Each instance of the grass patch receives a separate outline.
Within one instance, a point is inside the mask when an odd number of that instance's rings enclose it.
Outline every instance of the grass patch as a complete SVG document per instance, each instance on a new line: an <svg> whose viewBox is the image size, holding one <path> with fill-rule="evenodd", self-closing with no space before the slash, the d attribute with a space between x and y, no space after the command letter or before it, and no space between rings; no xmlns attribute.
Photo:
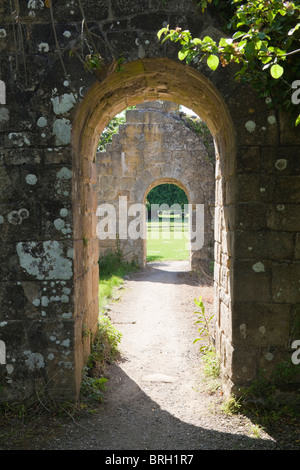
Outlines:
<svg viewBox="0 0 300 470"><path fill-rule="evenodd" d="M100 315L105 311L105 306L112 300L117 289L123 285L124 281L124 276L129 273L134 272L138 269L134 262L130 263L126 262L122 259L122 254L118 251L116 252L110 252L104 256L99 259L99 299Z"/></svg>
<svg viewBox="0 0 300 470"><path fill-rule="evenodd" d="M119 276L111 275L112 276L107 276L99 281L99 300L100 314L104 311L106 306L113 297L116 290L116 288L120 287L123 283L123 278Z"/></svg>
<svg viewBox="0 0 300 470"><path fill-rule="evenodd" d="M81 387L81 398L87 398L93 401L102 401L105 385L108 379L105 376L106 369L107 365L113 363L119 354L118 345L121 341L122 335L112 324L109 318L105 315L100 315L99 317L97 337L93 343L90 355L87 363L83 369L83 375Z"/></svg>
<svg viewBox="0 0 300 470"><path fill-rule="evenodd" d="M180 216L161 216L158 221L148 221L147 226L147 262L154 261L189 260L189 242L187 234L189 233L188 223L182 220Z"/></svg>
<svg viewBox="0 0 300 470"><path fill-rule="evenodd" d="M215 349L216 348L212 348L208 350L203 354L202 359L204 366L204 373L206 377L210 379L219 380L220 372L220 359Z"/></svg>
<svg viewBox="0 0 300 470"><path fill-rule="evenodd" d="M138 269L135 263L131 263L125 262L122 258L122 254L119 250L114 253L112 251L99 259L99 304L100 310L98 322L98 332L92 343L91 352L87 362L83 370L83 375L81 389L81 398L93 401L102 401L107 379L105 376L107 365L113 363L120 353L118 347L121 340L122 334L115 328L110 319L105 313L107 304L115 298L115 292L121 287L124 282L124 276L129 273L134 272Z"/></svg>

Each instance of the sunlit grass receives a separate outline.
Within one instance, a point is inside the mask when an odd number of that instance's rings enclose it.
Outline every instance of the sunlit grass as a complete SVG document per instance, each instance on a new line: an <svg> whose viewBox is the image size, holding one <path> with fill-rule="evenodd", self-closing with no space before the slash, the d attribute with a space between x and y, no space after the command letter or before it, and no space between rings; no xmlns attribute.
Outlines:
<svg viewBox="0 0 300 470"><path fill-rule="evenodd" d="M180 218L182 217L175 216L170 218L166 217L160 218L159 221L148 221L147 226L147 262L159 260L163 261L172 260L189 260L188 223Z"/></svg>
<svg viewBox="0 0 300 470"><path fill-rule="evenodd" d="M103 276L101 280L100 278L99 287L99 303L100 311L105 307L112 298L116 288L120 287L123 283L123 278L118 276L112 275L108 275L104 278Z"/></svg>
<svg viewBox="0 0 300 470"><path fill-rule="evenodd" d="M137 270L136 264L132 263L128 263L123 261L121 255L117 253L108 253L108 254L99 259L99 301L100 313L104 310L105 306L111 301L117 289L122 286L124 280L124 276L129 273Z"/></svg>

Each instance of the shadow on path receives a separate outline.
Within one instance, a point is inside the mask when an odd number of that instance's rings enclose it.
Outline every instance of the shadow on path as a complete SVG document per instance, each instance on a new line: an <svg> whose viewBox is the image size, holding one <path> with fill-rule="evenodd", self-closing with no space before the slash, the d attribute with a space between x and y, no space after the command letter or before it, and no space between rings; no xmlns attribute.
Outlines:
<svg viewBox="0 0 300 470"><path fill-rule="evenodd" d="M198 285L204 285L213 286L213 277L206 276L198 277L196 273L190 270L187 261L165 261L167 262L152 263L148 263L145 268L143 268L139 271L128 275L128 278L133 281L139 282L143 282L146 280L150 282L166 284L175 284L177 285L184 284L193 286Z"/></svg>
<svg viewBox="0 0 300 470"><path fill-rule="evenodd" d="M90 404L94 411L92 415L88 406L80 411L75 420L59 421L36 420L32 428L24 426L24 435L17 446L7 443L0 445L0 449L91 450L114 451L130 451L153 451L242 450L268 450L292 448L284 440L284 436L268 430L259 438L249 438L251 422L219 412L214 414L210 407L212 403L208 396L194 389L194 365L199 359L193 344L193 301L192 293L199 291L195 278L188 270L178 268L179 264L153 266L131 276L121 302L114 304L110 313L112 320L120 326L123 337L121 345L121 360L109 366L105 375L108 380L103 404Z"/></svg>
<svg viewBox="0 0 300 470"><path fill-rule="evenodd" d="M115 381L110 392L111 396L96 420L98 424L94 430L101 428L103 434L94 437L99 440L96 447L103 449L171 450L230 449L274 449L276 444L270 440L254 439L241 434L234 434L207 429L200 425L190 424L179 419L162 408L154 401L118 366L113 365L111 372L117 379L119 386Z"/></svg>
<svg viewBox="0 0 300 470"><path fill-rule="evenodd" d="M188 423L174 416L162 408L145 393L117 364L111 366L109 371L110 379L105 401L99 408L97 413L91 416L88 412L83 412L77 425L72 422L61 429L53 440L41 443L41 449L50 450L62 449L71 450L112 450L116 451L143 450L160 450L166 451L170 450L183 451L210 450L272 450L276 449L276 443L271 440L251 438L237 432L233 433L208 429L203 426Z"/></svg>

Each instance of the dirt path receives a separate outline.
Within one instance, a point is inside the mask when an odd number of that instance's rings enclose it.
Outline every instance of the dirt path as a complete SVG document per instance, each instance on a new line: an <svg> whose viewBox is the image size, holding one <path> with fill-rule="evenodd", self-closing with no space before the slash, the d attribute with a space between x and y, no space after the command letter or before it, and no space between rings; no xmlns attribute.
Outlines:
<svg viewBox="0 0 300 470"><path fill-rule="evenodd" d="M212 309L213 299L212 287L205 285L199 286L197 279L188 271L185 262L170 262L150 265L144 270L130 277L120 301L112 304L109 314L113 322L123 335L121 346L122 360L109 368L109 378L105 401L94 415L84 411L74 420L59 426L50 423L41 425L36 422L36 435L34 429L27 433L27 439L23 440L19 448L36 449L159 450L234 449L272 449L276 444L270 435L260 432L260 439L253 438L253 427L247 418L239 416L228 416L220 411L221 395L211 395L204 387L198 347L192 343L197 334L197 328L194 324L194 298L202 294L207 310Z"/></svg>

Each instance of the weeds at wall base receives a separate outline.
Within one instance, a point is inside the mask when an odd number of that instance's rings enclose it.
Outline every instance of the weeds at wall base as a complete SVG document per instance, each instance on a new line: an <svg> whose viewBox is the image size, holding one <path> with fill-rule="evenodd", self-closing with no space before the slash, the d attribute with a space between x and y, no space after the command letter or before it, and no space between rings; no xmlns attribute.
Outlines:
<svg viewBox="0 0 300 470"><path fill-rule="evenodd" d="M261 375L249 388L241 391L241 396L242 410L246 415L253 416L262 423L270 425L275 425L281 421L279 420L286 420L290 421L299 420L300 414L300 393L295 394L288 391L287 383L283 382L282 383L274 382L274 378L268 379Z"/></svg>
<svg viewBox="0 0 300 470"><path fill-rule="evenodd" d="M294 420L300 417L300 398L299 367L290 361L283 361L276 365L271 375L268 378L263 370L259 371L258 376L249 387L239 390L238 396L232 395L225 401L221 404L221 410L227 414L232 414L241 413L260 421L265 424L275 424L280 419ZM195 304L198 308L194 313L198 318L195 323L200 325L198 330L199 336L194 342L205 340L200 348L202 355L203 370L207 381L206 386L211 392L221 389L220 370L220 359L213 345L212 324L213 316L207 318L201 295L198 300L194 299ZM291 392L291 402L288 404L289 392Z"/></svg>
<svg viewBox="0 0 300 470"><path fill-rule="evenodd" d="M121 340L122 335L112 324L109 318L104 315L99 316L98 334L93 344L91 353L87 362L83 370L83 374L81 388L81 392L80 396L82 400L88 399L88 400L101 402L103 398L103 394L106 389L105 385L108 379L105 376L107 365L115 361L119 355L118 346Z"/></svg>
<svg viewBox="0 0 300 470"><path fill-rule="evenodd" d="M116 251L108 253L99 259L100 276L99 283L99 299L100 313L98 321L98 331L96 336L93 341L91 352L87 362L83 370L80 398L85 401L102 402L106 386L107 378L105 377L107 366L115 361L119 355L119 351L118 346L121 341L122 335L114 326L105 311L105 304L113 299L115 290L122 285L124 276L129 273L137 270L135 263L128 263L123 259L124 257L117 239Z"/></svg>
<svg viewBox="0 0 300 470"><path fill-rule="evenodd" d="M72 400L60 401L55 400L51 395L51 391L47 390L46 384L44 387L39 386L34 394L20 402L4 402L0 404L0 428L3 426L15 423L25 425L37 418L46 416L51 419L56 419L69 417L73 419L73 416L77 413L79 405L77 401ZM2 436L0 433L0 439Z"/></svg>
<svg viewBox="0 0 300 470"><path fill-rule="evenodd" d="M237 390L237 396L232 395L226 402L224 401L221 407L222 411L228 414L240 414L250 419L252 423L252 437L260 437L260 431L264 430L268 433L275 436L279 443L281 438L282 432L288 433L288 439L292 445L299 442L300 428L299 422L300 412L300 400L299 389L297 394L288 392L290 387L296 387L293 383L293 379L298 370L285 361L277 365L271 376L266 376L265 371L260 371L256 380L248 387Z"/></svg>

